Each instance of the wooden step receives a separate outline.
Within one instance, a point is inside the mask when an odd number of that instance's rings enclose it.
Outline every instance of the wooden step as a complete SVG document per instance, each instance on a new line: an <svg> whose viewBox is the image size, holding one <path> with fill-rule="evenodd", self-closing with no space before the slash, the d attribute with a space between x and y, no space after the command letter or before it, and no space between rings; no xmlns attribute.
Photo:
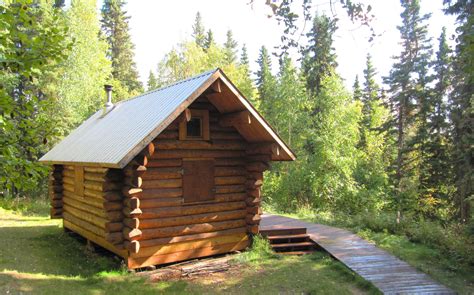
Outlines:
<svg viewBox="0 0 474 295"><path fill-rule="evenodd" d="M305 234L294 234L292 235L276 235L268 236L267 239L271 242L274 240L293 239L304 239L309 238L309 235Z"/></svg>
<svg viewBox="0 0 474 295"><path fill-rule="evenodd" d="M270 246L274 249L283 248L290 248L301 247L305 247L314 246L314 243L310 242L297 242L295 243L287 243L277 244L273 244Z"/></svg>
<svg viewBox="0 0 474 295"><path fill-rule="evenodd" d="M283 235L293 235L306 234L306 228L298 228L294 227L296 228L290 228L274 229L260 230L260 234L264 237Z"/></svg>

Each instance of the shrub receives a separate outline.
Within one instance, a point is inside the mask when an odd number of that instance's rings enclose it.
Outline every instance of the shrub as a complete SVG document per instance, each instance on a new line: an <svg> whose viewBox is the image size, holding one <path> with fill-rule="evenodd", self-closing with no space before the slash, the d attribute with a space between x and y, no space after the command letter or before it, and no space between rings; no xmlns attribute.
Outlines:
<svg viewBox="0 0 474 295"><path fill-rule="evenodd" d="M272 250L268 240L259 235L253 236L252 244L249 250L243 253L235 259L239 262L248 263L252 264L257 265L269 259L274 259L278 257Z"/></svg>

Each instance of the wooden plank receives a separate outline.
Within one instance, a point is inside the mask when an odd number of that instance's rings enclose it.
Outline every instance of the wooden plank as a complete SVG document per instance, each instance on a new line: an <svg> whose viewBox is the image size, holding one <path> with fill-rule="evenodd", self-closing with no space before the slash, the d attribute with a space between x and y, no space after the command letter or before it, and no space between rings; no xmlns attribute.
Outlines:
<svg viewBox="0 0 474 295"><path fill-rule="evenodd" d="M189 158L241 158L245 157L245 151L223 150L204 150L200 149L198 150L160 150L156 151L152 158L153 159L161 160L162 159Z"/></svg>
<svg viewBox="0 0 474 295"><path fill-rule="evenodd" d="M246 149L247 145L245 141L233 140L214 140L210 141L200 140L187 141L179 140L160 140L155 143L156 148L160 150L172 150L176 149L181 150L191 150L195 149L214 150L236 150L241 151Z"/></svg>
<svg viewBox="0 0 474 295"><path fill-rule="evenodd" d="M158 159L160 160L154 159L152 157L148 163L147 168L154 167L181 167L182 165L182 159L177 158L173 159Z"/></svg>
<svg viewBox="0 0 474 295"><path fill-rule="evenodd" d="M152 247L157 245L178 243L185 241L191 241L204 239L232 234L239 233L246 233L246 227L240 227L238 228L230 229L213 232L205 233L190 235L178 236L163 238L153 239L140 241L141 246L145 248L148 247Z"/></svg>
<svg viewBox="0 0 474 295"><path fill-rule="evenodd" d="M182 197L182 188L161 188L159 189L144 189L140 196L141 199L146 199L165 198L178 198Z"/></svg>
<svg viewBox="0 0 474 295"><path fill-rule="evenodd" d="M245 220L240 219L238 220L230 220L215 222L197 224L178 226L165 227L159 228L143 229L141 237L137 240L142 240L167 237L187 235L194 234L217 231L234 228L242 227L246 225Z"/></svg>
<svg viewBox="0 0 474 295"><path fill-rule="evenodd" d="M66 204L65 204L64 208L64 212L66 212L72 215L77 218L81 219L90 223L103 229L107 232L110 232L121 231L123 227L122 223L118 222L111 222L103 217L99 217L88 212L81 210L75 208Z"/></svg>
<svg viewBox="0 0 474 295"><path fill-rule="evenodd" d="M219 221L232 220L243 219L247 216L246 210L235 210L231 211L215 212L201 214L182 216L164 218L148 219L142 219L140 223L140 228L144 229L166 227L183 225L187 225L203 223L215 222Z"/></svg>
<svg viewBox="0 0 474 295"><path fill-rule="evenodd" d="M181 188L182 186L182 179L151 179L143 182L141 188L144 189L149 189L168 188Z"/></svg>
<svg viewBox="0 0 474 295"><path fill-rule="evenodd" d="M185 242L163 245L159 245L152 247L142 248L138 253L134 253L129 256L135 258L142 257L147 257L152 256L169 254L189 250L196 249L208 247L217 247L224 244L237 243L248 240L248 236L244 233L239 233L241 234L236 234L219 236L211 238Z"/></svg>
<svg viewBox="0 0 474 295"><path fill-rule="evenodd" d="M211 131L211 137L212 139L221 140L244 140L241 135L237 132L233 132L217 131Z"/></svg>
<svg viewBox="0 0 474 295"><path fill-rule="evenodd" d="M183 172L183 168L181 167L151 167L153 168L148 168L146 172L142 175L143 180L158 179L178 179L182 177Z"/></svg>
<svg viewBox="0 0 474 295"><path fill-rule="evenodd" d="M241 166L232 166L230 167L216 167L215 170L215 175L218 176L242 176L247 175L247 171L246 171L245 167Z"/></svg>
<svg viewBox="0 0 474 295"><path fill-rule="evenodd" d="M247 177L245 176L233 176L221 177L217 176L219 177L215 177L215 184L218 185L232 185L245 184Z"/></svg>
<svg viewBox="0 0 474 295"><path fill-rule="evenodd" d="M244 185L240 185L225 185L215 186L216 194L235 193L245 192L246 190L246 186Z"/></svg>
<svg viewBox="0 0 474 295"><path fill-rule="evenodd" d="M245 110L243 111L235 112L222 115L219 119L219 125L225 127L229 127L238 125L242 125L247 126L252 124L253 119L249 111Z"/></svg>
<svg viewBox="0 0 474 295"><path fill-rule="evenodd" d="M215 159L215 163L216 167L223 166L242 166L246 165L246 161L242 158L240 157L236 157L232 158L232 157L230 158L217 158Z"/></svg>
<svg viewBox="0 0 474 295"><path fill-rule="evenodd" d="M108 211L108 212L98 208L91 206L86 203L80 202L76 200L72 199L68 197L64 197L66 198L63 198L63 203L71 206L77 209L88 212L97 216L105 218L111 221L112 222L121 221L123 217L123 215L121 211Z"/></svg>
<svg viewBox="0 0 474 295"><path fill-rule="evenodd" d="M99 182L95 181L85 180L84 183L84 187L93 190L105 192L108 191L119 190L123 187L121 182Z"/></svg>
<svg viewBox="0 0 474 295"><path fill-rule="evenodd" d="M244 249L249 246L249 242L250 241L246 240L238 243L232 243L211 247L187 250L170 254L139 258L128 258L128 267L133 269L134 268L138 268L146 266L175 262L186 260L199 257L203 257L236 251Z"/></svg>
<svg viewBox="0 0 474 295"><path fill-rule="evenodd" d="M191 205L179 207L152 208L148 209L148 208L143 209L140 219L155 218L168 217L190 215L205 213L214 212L231 211L246 208L245 202L229 202L225 203L211 203L207 204Z"/></svg>

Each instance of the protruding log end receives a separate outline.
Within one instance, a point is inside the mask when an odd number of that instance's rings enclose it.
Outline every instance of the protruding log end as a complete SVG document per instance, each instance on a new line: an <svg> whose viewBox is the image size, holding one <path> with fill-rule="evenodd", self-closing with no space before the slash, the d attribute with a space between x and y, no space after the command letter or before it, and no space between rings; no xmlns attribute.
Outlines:
<svg viewBox="0 0 474 295"><path fill-rule="evenodd" d="M123 237L128 240L136 239L140 237L142 235L142 231L136 228L132 229L131 229L127 227L123 229Z"/></svg>
<svg viewBox="0 0 474 295"><path fill-rule="evenodd" d="M140 194L144 191L140 188L128 187L126 187L122 189L122 193L127 197L135 197L140 196Z"/></svg>
<svg viewBox="0 0 474 295"><path fill-rule="evenodd" d="M140 249L140 242L135 240L133 241L125 241L124 244L124 248L128 250L132 253L138 253Z"/></svg>

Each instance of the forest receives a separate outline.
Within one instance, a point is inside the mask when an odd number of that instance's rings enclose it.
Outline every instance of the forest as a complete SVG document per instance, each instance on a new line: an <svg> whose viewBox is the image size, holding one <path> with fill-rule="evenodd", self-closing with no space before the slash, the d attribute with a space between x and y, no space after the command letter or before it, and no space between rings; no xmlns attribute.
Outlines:
<svg viewBox="0 0 474 295"><path fill-rule="evenodd" d="M123 100L214 68L221 68L295 152L296 162L275 163L266 175L263 190L265 210L300 216L352 228L362 228L405 236L411 241L428 244L455 258L457 262L473 266L474 222L473 218L474 192L473 154L474 32L473 2L469 0L443 0L444 13L456 16L455 46L450 46L445 28L434 41L427 34L429 16L420 13L420 0L401 0L402 11L398 27L402 50L393 60L392 68L381 84L377 83L377 65L367 53L365 70L355 79L352 89L347 89L336 68L346 66L337 64L333 38L338 29L338 21L330 15L309 14L311 1L286 0L274 7L274 17L283 29L281 46L277 48L260 47L256 69L252 69L244 39L237 41L230 29L223 44L216 43L212 28L207 28L205 19L197 12L190 36L172 48L150 72L145 86L140 80L134 58L134 46L129 30L129 15L123 0L105 0L98 13L95 0L72 1L67 7L62 0L17 0L0 2L0 194L1 204L31 202L47 198L48 167L38 162L40 157L104 104L103 84L114 85L114 100ZM370 6L343 0L334 2L345 9L349 18L370 28ZM293 34L299 17L308 20L303 36L306 42L297 42ZM293 10L294 2L302 2L303 14Z"/></svg>

